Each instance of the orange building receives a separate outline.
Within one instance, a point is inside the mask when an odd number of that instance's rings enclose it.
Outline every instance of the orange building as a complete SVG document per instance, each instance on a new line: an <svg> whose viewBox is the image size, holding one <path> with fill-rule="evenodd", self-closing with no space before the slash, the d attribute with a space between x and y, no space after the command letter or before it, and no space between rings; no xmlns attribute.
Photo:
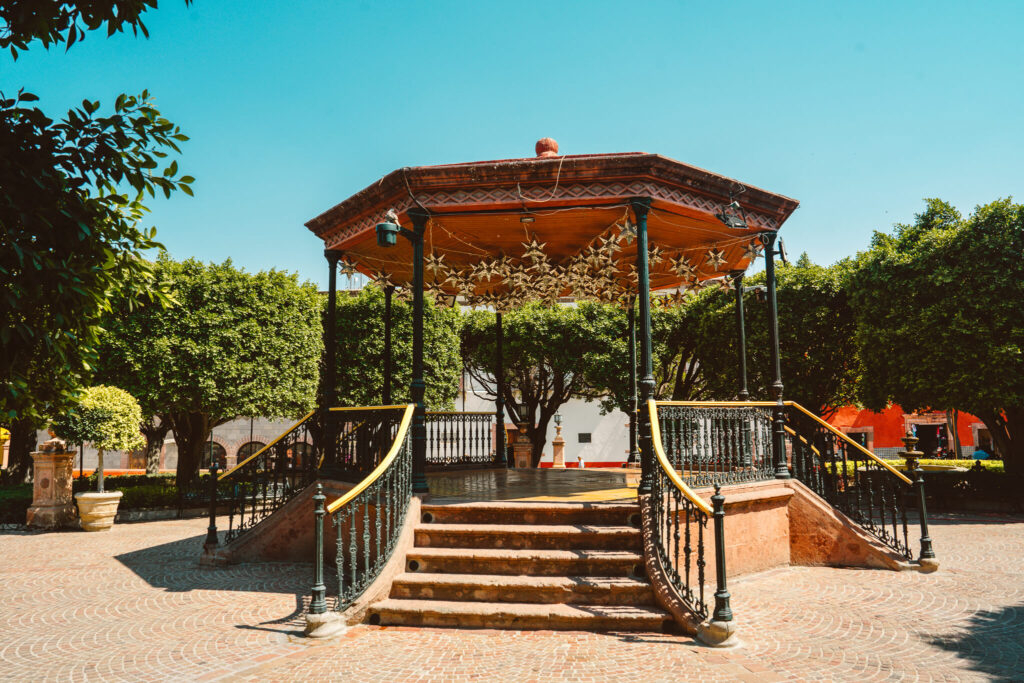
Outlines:
<svg viewBox="0 0 1024 683"><path fill-rule="evenodd" d="M904 448L901 438L909 431L915 434L920 440L917 449L931 456L941 450L954 453L954 442L950 440L952 429L948 413L937 411L918 413L908 413L901 406L894 404L880 412L871 411L853 406L841 407L830 420L831 424L880 456L892 457ZM992 452L991 437L983 422L977 417L965 412L957 412L955 429L963 457L969 458L977 448L984 446L987 451Z"/></svg>

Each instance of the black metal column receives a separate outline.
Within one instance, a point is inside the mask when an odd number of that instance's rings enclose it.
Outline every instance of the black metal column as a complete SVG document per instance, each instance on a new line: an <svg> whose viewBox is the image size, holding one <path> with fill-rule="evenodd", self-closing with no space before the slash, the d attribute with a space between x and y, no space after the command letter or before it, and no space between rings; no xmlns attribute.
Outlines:
<svg viewBox="0 0 1024 683"><path fill-rule="evenodd" d="M314 566L314 575L309 612L313 614L322 614L327 611L326 594L326 587L324 583L324 517L326 513L325 505L326 497L323 493L322 483L317 482L315 495L313 496L314 506L314 528L315 546L313 562Z"/></svg>
<svg viewBox="0 0 1024 683"><path fill-rule="evenodd" d="M785 407L783 401L783 390L778 329L778 314L776 288L775 261L774 262L777 233L768 231L765 235L765 259L769 313L769 342L773 368L773 380L770 391L777 404L773 408L773 456L775 467L775 477L781 479L791 478L786 462L785 443Z"/></svg>
<svg viewBox="0 0 1024 683"><path fill-rule="evenodd" d="M330 466L337 462L336 451L337 445L333 429L333 421L329 419L329 410L336 403L336 345L337 323L336 291L337 287L337 265L341 254L331 250L325 250L325 256L329 265L329 272L327 314L325 318L324 341L325 352L324 361L321 415L322 436L324 443L324 462Z"/></svg>
<svg viewBox="0 0 1024 683"><path fill-rule="evenodd" d="M636 297L631 297L628 313L628 330L629 358L632 398L632 404L629 416L629 433L630 445L627 465L634 464L638 461L639 455L637 447L638 393L636 351L636 340L635 309Z"/></svg>
<svg viewBox="0 0 1024 683"><path fill-rule="evenodd" d="M749 393L747 383L747 367L745 330L743 281L744 275L743 271L735 271L729 274L734 280L736 301L735 302L737 326L738 362L740 381L740 389L737 395L740 401L745 401L749 399Z"/></svg>
<svg viewBox="0 0 1024 683"><path fill-rule="evenodd" d="M495 384L496 398L495 402L496 422L496 465L500 467L508 467L506 448L505 417L503 390L504 366L503 359L503 316L499 310L496 314L496 355Z"/></svg>
<svg viewBox="0 0 1024 683"><path fill-rule="evenodd" d="M639 431L639 441L642 472L637 494L650 494L652 489L655 457L653 447L651 422L647 403L654 395L654 386L651 341L650 294L648 259L647 217L651 202L650 198L634 198L631 203L637 226L637 270L639 282L638 298L639 302L641 366L644 374L640 380Z"/></svg>
<svg viewBox="0 0 1024 683"><path fill-rule="evenodd" d="M425 477L426 457L425 393L423 336L424 298L423 237L429 216L425 211L418 209L411 209L408 214L413 223L414 235L411 239L413 250L413 339L412 379L410 386L411 399L416 404L411 430L412 452L413 457L412 470L412 488L414 493L424 494L430 491Z"/></svg>
<svg viewBox="0 0 1024 683"><path fill-rule="evenodd" d="M383 356L383 377L382 400L383 405L392 405L392 350L391 346L392 318L392 296L394 291L394 287L389 285L384 288L385 301L384 310L384 333Z"/></svg>

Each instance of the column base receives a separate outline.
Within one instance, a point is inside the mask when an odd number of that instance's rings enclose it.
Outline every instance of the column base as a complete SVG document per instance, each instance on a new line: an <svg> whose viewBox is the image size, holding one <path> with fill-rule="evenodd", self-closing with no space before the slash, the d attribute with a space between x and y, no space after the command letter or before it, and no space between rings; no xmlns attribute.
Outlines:
<svg viewBox="0 0 1024 683"><path fill-rule="evenodd" d="M736 627L736 623L734 620L730 621L712 621L703 622L697 626L697 639L706 645L713 647L733 647L739 645L739 640L735 637Z"/></svg>
<svg viewBox="0 0 1024 683"><path fill-rule="evenodd" d="M65 504L32 506L28 508L26 516L26 525L33 528L44 529L51 529L72 528L76 526L77 516L74 503Z"/></svg>
<svg viewBox="0 0 1024 683"><path fill-rule="evenodd" d="M305 616L306 621L304 631L304 636L312 638L325 638L342 634L346 632L347 627L340 613L330 609L325 612L320 614L307 613Z"/></svg>

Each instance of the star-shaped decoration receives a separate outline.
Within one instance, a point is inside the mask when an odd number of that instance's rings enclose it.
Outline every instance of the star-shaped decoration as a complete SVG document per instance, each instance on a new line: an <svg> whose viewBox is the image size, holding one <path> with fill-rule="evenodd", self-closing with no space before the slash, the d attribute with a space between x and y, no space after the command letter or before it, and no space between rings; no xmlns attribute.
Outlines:
<svg viewBox="0 0 1024 683"><path fill-rule="evenodd" d="M692 264L682 253L678 258L670 258L669 260L673 271L678 275L687 279L695 277L697 273L697 269Z"/></svg>
<svg viewBox="0 0 1024 683"><path fill-rule="evenodd" d="M374 282L382 289L394 285L393 281L391 279L391 274L385 271L378 271L371 276Z"/></svg>
<svg viewBox="0 0 1024 683"><path fill-rule="evenodd" d="M618 245L619 249L623 249L626 246L632 244L637 235L637 226L629 218L625 218L623 222L620 226L620 231L618 234Z"/></svg>
<svg viewBox="0 0 1024 683"><path fill-rule="evenodd" d="M763 245L761 245L758 239L755 238L750 240L749 244L744 249L743 258L752 262L762 255Z"/></svg>
<svg viewBox="0 0 1024 683"><path fill-rule="evenodd" d="M494 264L489 260L485 259L472 268L472 275L475 280L482 283L490 281L495 274L494 271Z"/></svg>
<svg viewBox="0 0 1024 683"><path fill-rule="evenodd" d="M711 266L714 270L718 270L726 261L724 252L716 247L712 247L708 252L706 256L706 263Z"/></svg>
<svg viewBox="0 0 1024 683"><path fill-rule="evenodd" d="M356 265L346 257L341 257L338 262L338 270L341 275L346 276L351 276L357 273Z"/></svg>
<svg viewBox="0 0 1024 683"><path fill-rule="evenodd" d="M432 274L436 278L441 278L446 277L450 269L444 262L445 254L437 255L432 253L424 259L424 267L427 272Z"/></svg>
<svg viewBox="0 0 1024 683"><path fill-rule="evenodd" d="M408 302L412 300L412 287L410 282L403 282L397 290L396 288L395 296L399 301Z"/></svg>
<svg viewBox="0 0 1024 683"><path fill-rule="evenodd" d="M736 282L732 276L724 276L721 280L719 285L722 290L727 292L735 290L736 286Z"/></svg>
<svg viewBox="0 0 1024 683"><path fill-rule="evenodd" d="M546 255L543 250L547 243L538 243L534 235L529 243L521 243L525 250L522 258L534 261L546 259Z"/></svg>
<svg viewBox="0 0 1024 683"><path fill-rule="evenodd" d="M659 247L653 246L649 248L648 261L650 267L661 263L664 259L664 251Z"/></svg>

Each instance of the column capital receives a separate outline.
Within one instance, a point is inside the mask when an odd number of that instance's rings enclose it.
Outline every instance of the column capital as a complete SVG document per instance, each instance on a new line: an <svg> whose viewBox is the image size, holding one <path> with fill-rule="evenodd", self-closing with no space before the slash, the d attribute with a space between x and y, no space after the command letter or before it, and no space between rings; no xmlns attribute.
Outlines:
<svg viewBox="0 0 1024 683"><path fill-rule="evenodd" d="M407 214L414 226L418 231L423 229L430 217L430 213L424 208L416 206L407 210Z"/></svg>
<svg viewBox="0 0 1024 683"><path fill-rule="evenodd" d="M645 215L648 213L652 203L652 198L648 197L634 197L630 199L630 204L635 213Z"/></svg>
<svg viewBox="0 0 1024 683"><path fill-rule="evenodd" d="M341 256L341 252L336 250L329 249L325 249L324 254L325 257L328 261L331 266L336 266Z"/></svg>

